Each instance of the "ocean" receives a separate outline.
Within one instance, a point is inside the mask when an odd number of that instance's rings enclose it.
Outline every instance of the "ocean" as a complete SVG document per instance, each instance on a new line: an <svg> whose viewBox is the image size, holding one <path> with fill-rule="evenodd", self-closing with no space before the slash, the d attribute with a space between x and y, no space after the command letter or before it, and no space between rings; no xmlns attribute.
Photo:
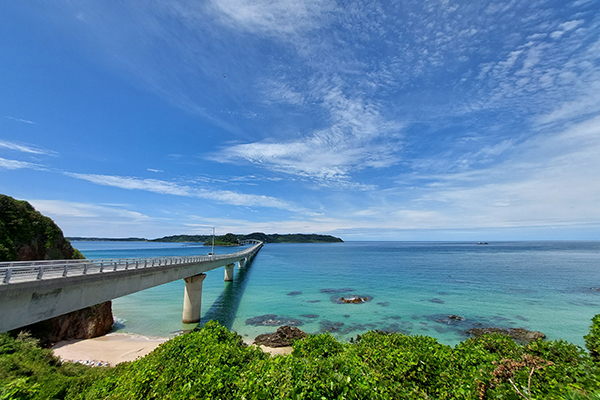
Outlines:
<svg viewBox="0 0 600 400"><path fill-rule="evenodd" d="M279 324L293 324L308 333L329 332L342 341L374 329L435 337L441 343L453 345L467 338L465 331L473 327L525 328L545 333L548 339L563 339L583 347L592 316L600 312L600 241L541 241L537 242L491 242L486 245L469 242L360 242L301 244L266 244L248 267L235 270L234 282L224 282L224 268L209 271L203 285L202 322L214 319L249 340L262 333L273 332ZM113 311L119 332L167 338L191 327L181 324L184 284L181 280L113 300ZM88 258L111 258L206 254L210 249L199 244L136 242L77 242L72 244ZM340 297L359 296L368 300L360 304L339 303ZM217 254L237 251L239 248L214 248Z"/></svg>

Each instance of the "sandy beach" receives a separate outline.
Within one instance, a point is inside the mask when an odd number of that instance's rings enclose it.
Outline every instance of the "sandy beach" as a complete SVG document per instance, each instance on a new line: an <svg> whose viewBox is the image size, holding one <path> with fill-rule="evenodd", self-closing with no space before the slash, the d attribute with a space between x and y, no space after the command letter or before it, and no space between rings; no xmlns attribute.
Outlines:
<svg viewBox="0 0 600 400"><path fill-rule="evenodd" d="M168 340L168 338L151 338L142 336L119 333L111 333L104 336L90 339L62 341L53 346L53 353L64 361L71 362L77 362L89 365L107 365L114 366L122 362L133 361L148 354L161 344ZM263 351L272 355L286 355L292 353L292 347L269 348L271 347L259 346ZM252 341L246 341L247 344L251 345Z"/></svg>
<svg viewBox="0 0 600 400"><path fill-rule="evenodd" d="M117 333L109 333L108 335L90 339L61 341L53 346L53 353L64 361L77 362L88 364L92 361L96 366L100 363L114 366L121 362L132 361L148 354L161 344L170 339L167 338L151 338L142 336Z"/></svg>

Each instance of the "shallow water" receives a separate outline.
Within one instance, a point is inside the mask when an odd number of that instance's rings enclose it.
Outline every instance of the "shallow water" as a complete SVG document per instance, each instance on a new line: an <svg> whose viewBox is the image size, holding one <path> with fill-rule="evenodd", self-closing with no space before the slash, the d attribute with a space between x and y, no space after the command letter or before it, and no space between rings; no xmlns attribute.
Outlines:
<svg viewBox="0 0 600 400"><path fill-rule="evenodd" d="M474 326L521 327L544 332L550 340L561 338L582 346L592 317L600 311L600 292L592 288L600 285L600 242L493 242L488 245L454 242L348 242L325 244L269 244L264 246L249 267L237 270L234 283L223 282L223 268L208 272L203 288L202 320L215 319L248 338L275 330L278 323L293 323L310 334L327 330L340 339L346 339L371 329L392 330L412 334L433 336L443 343L454 344L466 338L464 331ZM113 312L124 332L155 336L169 336L182 329L183 280L113 300ZM122 242L72 242L88 258L105 258L205 254L207 247L176 243ZM339 297L354 295L369 299L361 304L340 304ZM461 315L464 321L448 320L448 315ZM233 252L238 249L216 248L217 253Z"/></svg>

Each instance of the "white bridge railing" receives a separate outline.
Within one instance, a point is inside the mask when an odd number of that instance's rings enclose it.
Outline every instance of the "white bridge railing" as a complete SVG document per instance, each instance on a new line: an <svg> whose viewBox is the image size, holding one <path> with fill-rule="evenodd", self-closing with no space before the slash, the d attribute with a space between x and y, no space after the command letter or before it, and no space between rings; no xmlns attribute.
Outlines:
<svg viewBox="0 0 600 400"><path fill-rule="evenodd" d="M34 261L0 262L0 285L22 282L95 274L137 269L157 268L169 266L177 266L231 259L239 257L240 259L253 254L263 245L260 241L250 248L234 253L215 255L178 256L109 259L57 260Z"/></svg>

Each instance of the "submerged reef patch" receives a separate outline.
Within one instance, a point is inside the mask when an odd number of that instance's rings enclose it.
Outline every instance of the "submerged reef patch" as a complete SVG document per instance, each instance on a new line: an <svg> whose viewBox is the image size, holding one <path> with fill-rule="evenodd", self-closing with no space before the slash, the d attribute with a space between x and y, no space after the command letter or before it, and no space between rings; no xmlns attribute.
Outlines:
<svg viewBox="0 0 600 400"><path fill-rule="evenodd" d="M297 326L301 326L305 323L303 321L286 316L279 316L275 314L267 314L258 316L249 318L245 321L246 325L261 326L280 326L284 325Z"/></svg>

